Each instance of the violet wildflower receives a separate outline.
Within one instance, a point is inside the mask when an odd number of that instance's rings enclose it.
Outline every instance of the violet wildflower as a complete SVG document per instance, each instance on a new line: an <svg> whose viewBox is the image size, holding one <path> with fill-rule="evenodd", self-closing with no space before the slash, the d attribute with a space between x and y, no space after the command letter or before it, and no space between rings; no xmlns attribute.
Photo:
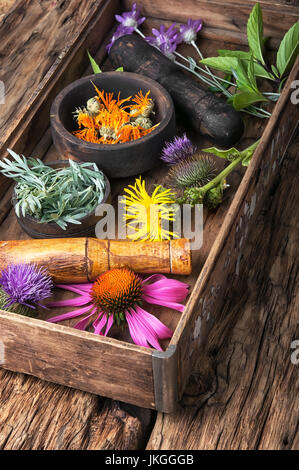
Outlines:
<svg viewBox="0 0 299 470"><path fill-rule="evenodd" d="M176 136L173 141L166 143L162 151L161 159L166 163L172 165L176 164L185 159L193 155L197 151L197 147L192 144L185 132L182 137Z"/></svg>
<svg viewBox="0 0 299 470"><path fill-rule="evenodd" d="M187 23L182 25L180 25L180 30L181 40L187 44L191 44L196 40L197 34L202 28L202 24L203 24L201 19L197 20L188 19Z"/></svg>
<svg viewBox="0 0 299 470"><path fill-rule="evenodd" d="M132 34L134 30L134 27L127 27L120 24L117 28L112 37L110 41L106 47L106 49L108 53L109 54L112 46L117 39L123 36L128 34Z"/></svg>
<svg viewBox="0 0 299 470"><path fill-rule="evenodd" d="M40 268L33 264L12 264L2 271L0 279L1 294L3 304L2 309L9 309L14 304L18 304L27 307L31 309L35 309L36 305L40 305L40 301L41 301L51 296L53 285L51 278L45 268Z"/></svg>
<svg viewBox="0 0 299 470"><path fill-rule="evenodd" d="M177 46L181 41L180 35L178 29L176 28L176 24L172 24L166 31L166 29L163 23L158 31L155 27L152 30L153 36L146 36L145 39L148 43L159 48L163 54L172 59L174 58L174 53Z"/></svg>
<svg viewBox="0 0 299 470"><path fill-rule="evenodd" d="M91 321L91 317L96 316L92 324L95 334L106 336L114 323L118 325L127 325L131 336L135 344L146 347L150 345L158 350L162 350L158 340L171 338L173 332L157 318L140 306L142 301L163 306L183 312L185 306L180 303L188 296L188 285L180 281L169 279L162 275L156 274L143 279L129 268L115 268L101 274L94 283L65 285L56 286L80 294L77 298L48 303L48 307L65 307L70 306L79 308L68 313L62 314L48 319L49 322L56 322L86 314L74 327L81 330L85 330Z"/></svg>
<svg viewBox="0 0 299 470"><path fill-rule="evenodd" d="M135 30L138 26L144 22L146 18L141 16L140 14L140 10L141 9L137 8L136 3L134 3L131 11L127 12L125 12L121 15L115 15L116 20L124 27L128 27L131 28L131 27Z"/></svg>

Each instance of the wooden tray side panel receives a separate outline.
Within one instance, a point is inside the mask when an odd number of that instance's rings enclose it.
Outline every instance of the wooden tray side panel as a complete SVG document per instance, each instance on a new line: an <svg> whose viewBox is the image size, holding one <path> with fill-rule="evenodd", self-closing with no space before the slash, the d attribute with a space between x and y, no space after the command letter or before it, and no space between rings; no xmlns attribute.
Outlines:
<svg viewBox="0 0 299 470"><path fill-rule="evenodd" d="M41 379L129 403L148 408L155 408L154 391L152 372L152 351L112 339L99 337L91 333L83 332L63 326L49 323L0 310L0 366L5 369L32 375Z"/></svg>
<svg viewBox="0 0 299 470"><path fill-rule="evenodd" d="M220 316L224 297L233 276L238 276L242 257L242 250L246 242L249 230L253 225L258 212L262 209L263 203L273 183L278 168L281 163L291 138L298 124L299 116L299 109L295 102L294 87L295 80L299 78L299 57L298 57L284 89L281 97L264 132L263 137L230 207L221 229L194 288L186 310L170 343L178 347L178 383L179 397L181 397L199 350L208 336L209 331ZM293 93L293 104L290 98Z"/></svg>

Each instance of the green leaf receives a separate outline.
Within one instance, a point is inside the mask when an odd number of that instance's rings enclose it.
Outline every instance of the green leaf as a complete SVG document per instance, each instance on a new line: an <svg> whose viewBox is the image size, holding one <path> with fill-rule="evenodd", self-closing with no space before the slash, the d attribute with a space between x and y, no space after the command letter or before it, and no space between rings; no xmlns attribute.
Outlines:
<svg viewBox="0 0 299 470"><path fill-rule="evenodd" d="M241 59L237 59L237 64L236 68L232 70L234 77L235 75L237 85L239 89L245 91L249 90L249 91L253 90L256 91L256 84L255 80L252 84L251 80L248 75L248 62ZM252 75L252 70L251 73Z"/></svg>
<svg viewBox="0 0 299 470"><path fill-rule="evenodd" d="M236 69L238 64L238 59L235 57L209 57L211 58L206 58L200 61L200 63L201 63L208 66L228 73L232 71L232 69Z"/></svg>
<svg viewBox="0 0 299 470"><path fill-rule="evenodd" d="M247 27L247 37L249 46L255 58L264 64L262 49L264 41L263 34L263 26L262 11L259 3L256 3L251 12L248 20Z"/></svg>
<svg viewBox="0 0 299 470"><path fill-rule="evenodd" d="M249 61L248 62L247 73L249 81L251 84L252 88L256 91L258 91L254 67L253 56L251 56Z"/></svg>
<svg viewBox="0 0 299 470"><path fill-rule="evenodd" d="M114 70L117 72L124 72L124 70L123 66L121 66L116 69Z"/></svg>
<svg viewBox="0 0 299 470"><path fill-rule="evenodd" d="M277 54L276 65L281 77L288 73L293 65L299 53L299 20L289 30L285 35L280 44Z"/></svg>
<svg viewBox="0 0 299 470"><path fill-rule="evenodd" d="M266 70L265 69L262 65L254 61L253 63L254 67L254 72L256 77L264 78L268 79L273 80L275 81L275 77Z"/></svg>
<svg viewBox="0 0 299 470"><path fill-rule="evenodd" d="M102 72L99 66L90 54L88 50L87 52L88 56L94 73L97 74Z"/></svg>
<svg viewBox="0 0 299 470"><path fill-rule="evenodd" d="M256 147L252 147L252 146L245 150L248 150L244 152L245 151L241 152L246 156L242 159L242 166L248 167L252 157L255 151Z"/></svg>
<svg viewBox="0 0 299 470"><path fill-rule="evenodd" d="M209 148L201 150L204 152L211 153L213 153L212 154L224 159L229 160L227 161L232 161L237 158L241 155L240 151L235 148L234 147L226 150L222 150L215 147L211 147Z"/></svg>
<svg viewBox="0 0 299 470"><path fill-rule="evenodd" d="M260 93L253 90L252 91L248 90L249 91L242 91L232 96L229 100L233 105L236 110L238 111L254 103L264 101L268 101L267 98Z"/></svg>

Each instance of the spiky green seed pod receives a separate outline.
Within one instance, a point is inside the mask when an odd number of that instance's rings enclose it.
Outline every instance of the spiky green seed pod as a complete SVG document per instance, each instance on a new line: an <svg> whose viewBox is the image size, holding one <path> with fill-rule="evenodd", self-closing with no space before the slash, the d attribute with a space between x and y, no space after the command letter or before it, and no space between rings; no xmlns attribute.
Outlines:
<svg viewBox="0 0 299 470"><path fill-rule="evenodd" d="M192 156L172 166L168 174L168 180L170 185L175 188L183 189L195 187L200 187L204 185L210 181L214 177L215 167L214 162L206 155L200 152L198 152Z"/></svg>

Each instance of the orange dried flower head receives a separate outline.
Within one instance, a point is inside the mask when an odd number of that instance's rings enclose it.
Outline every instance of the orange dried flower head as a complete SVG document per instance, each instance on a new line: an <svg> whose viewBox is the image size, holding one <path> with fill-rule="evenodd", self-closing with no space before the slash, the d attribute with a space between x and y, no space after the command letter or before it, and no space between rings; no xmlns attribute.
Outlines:
<svg viewBox="0 0 299 470"><path fill-rule="evenodd" d="M94 283L91 290L91 296L94 304L101 310L110 314L123 312L141 301L142 295L142 281L140 277L129 268L114 268L100 275Z"/></svg>
<svg viewBox="0 0 299 470"><path fill-rule="evenodd" d="M148 117L151 113L153 110L154 105L152 100L153 99L149 98L150 91L147 92L145 96L143 95L142 91L138 91L140 92L131 100L136 104L131 105L130 108L131 109L130 113L132 117L136 117L141 115L144 117Z"/></svg>
<svg viewBox="0 0 299 470"><path fill-rule="evenodd" d="M93 84L98 95L88 100L86 108L78 108L75 113L79 129L73 132L75 136L88 142L97 143L112 144L129 142L140 138L146 135L154 129L158 124L152 127L152 122L148 117L153 109L153 100L149 98L150 90L144 96L141 90L136 94L134 98L128 97L120 100L120 91L116 100L113 93L106 93L100 90ZM130 100L135 104L127 104Z"/></svg>

